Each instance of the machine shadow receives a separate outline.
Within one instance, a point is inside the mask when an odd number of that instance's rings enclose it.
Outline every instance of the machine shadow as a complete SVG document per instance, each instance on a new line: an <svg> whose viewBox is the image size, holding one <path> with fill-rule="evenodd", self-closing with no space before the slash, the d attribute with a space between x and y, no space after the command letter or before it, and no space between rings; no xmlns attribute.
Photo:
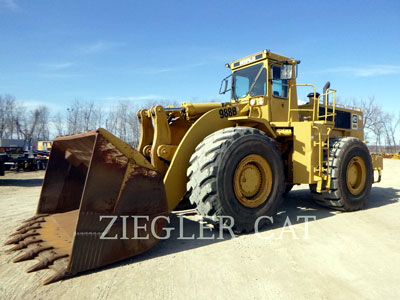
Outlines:
<svg viewBox="0 0 400 300"><path fill-rule="evenodd" d="M165 228L172 228L169 239L160 241L158 244L146 252L125 260L96 269L83 272L77 275L77 277L95 273L114 268L144 261L168 255L190 250L209 245L225 241L232 239L232 236L226 232L222 232L222 236L220 236L220 231L205 223L196 218L197 214L193 208L192 210L179 211L171 213L170 218L170 222ZM206 228L203 231L205 239L199 239L202 225ZM182 232L179 228L183 228ZM193 236L193 238L188 238Z"/></svg>
<svg viewBox="0 0 400 300"><path fill-rule="evenodd" d="M397 189L389 187L385 188L381 187L373 187L371 191L371 194L368 202L365 208L363 209L369 209L376 208L398 202L400 198L400 189Z"/></svg>
<svg viewBox="0 0 400 300"><path fill-rule="evenodd" d="M0 179L0 186L10 186L29 187L42 186L43 180L44 179L40 179L36 178L34 179Z"/></svg>
<svg viewBox="0 0 400 300"><path fill-rule="evenodd" d="M199 239L202 226L200 219L194 209L190 210L174 212L170 215L170 222L167 227L172 229L170 238L159 242L155 247L144 253L128 259L106 266L79 274L77 276L83 276L122 266L149 260L160 257L194 249L230 240L233 238L228 232L223 232L221 237L219 228L209 228L212 230L203 230L204 237L215 237L208 239ZM278 229L283 227L286 219L289 218L292 225L306 222L303 216L315 216L315 220L309 218L309 222L317 221L324 218L331 217L336 215L342 213L328 208L317 205L312 199L311 192L307 189L298 189L290 192L285 198L278 211L277 215L273 218L274 224L260 228L259 232ZM398 201L400 190L391 188L381 188L373 187L369 203L365 209L370 209L394 203ZM187 238L193 236L193 239L182 239L182 237ZM183 227L183 232L179 231L179 227ZM254 234L254 232L247 234L250 235ZM180 220L179 216L183 216Z"/></svg>
<svg viewBox="0 0 400 300"><path fill-rule="evenodd" d="M274 224L271 226L262 228L260 232L266 231L270 229L274 229L281 228L284 224L287 219L289 219L291 225L294 225L305 222L305 216L314 217L315 216L315 221L329 217L335 216L338 212L332 209L320 206L313 201L311 193L308 189L297 189L292 191L285 196L284 200L279 209L276 216L274 218ZM314 220L314 219L309 219L310 222Z"/></svg>
<svg viewBox="0 0 400 300"><path fill-rule="evenodd" d="M313 200L311 192L307 189L298 189L290 192L285 198L277 214L274 218L274 224L271 226L264 227L260 232L282 227L286 219L289 218L292 225L300 223L304 223L304 218L300 216L315 216L317 220L343 213L346 213L318 205ZM400 194L400 190L389 187L388 188L376 187L372 187L371 194L369 200L364 208L366 210L392 204L399 201ZM313 221L311 218L309 221Z"/></svg>

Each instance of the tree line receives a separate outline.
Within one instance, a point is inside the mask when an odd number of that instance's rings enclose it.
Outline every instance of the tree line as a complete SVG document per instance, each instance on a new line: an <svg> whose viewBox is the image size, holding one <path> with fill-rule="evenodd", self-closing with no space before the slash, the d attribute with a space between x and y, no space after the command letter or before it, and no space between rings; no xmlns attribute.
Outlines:
<svg viewBox="0 0 400 300"><path fill-rule="evenodd" d="M107 107L100 103L92 101L73 100L66 110L53 113L44 105L33 107L28 107L11 95L0 95L0 138L8 138L22 139L28 142L35 140L49 140L57 136L76 134L102 127L133 146L137 146L140 133L140 127L135 113L142 108L148 108L154 105L178 105L177 102L165 100L159 101L146 101L139 103L132 101L119 101ZM400 127L400 112L386 112L373 96L365 100L352 99L338 102L347 105L363 109L363 121L365 133L365 138L369 143L370 149L375 152L398 152L400 141L396 139L396 133Z"/></svg>
<svg viewBox="0 0 400 300"><path fill-rule="evenodd" d="M178 105L177 102L167 100L153 101L146 101L140 104L134 101L124 100L119 101L112 105L105 107L104 104L91 101L73 100L66 110L53 113L49 111L48 107L42 105L32 108L27 107L13 96L8 94L4 95L0 95L0 139L22 139L28 142L39 140L50 140L57 136L70 135L100 128L104 128L118 137L135 147L137 146L140 135L140 125L137 119L136 112L140 109L145 108L149 108L154 105Z"/></svg>
<svg viewBox="0 0 400 300"><path fill-rule="evenodd" d="M400 111L394 112L388 112L383 109L381 104L373 97L369 97L367 100L360 99L362 100L353 99L344 101L344 105L349 105L356 108L360 108L363 112L363 121L365 140L368 141L368 145L371 151L376 152L386 152L397 153L400 149L400 141L398 138L397 132L400 127Z"/></svg>
<svg viewBox="0 0 400 300"><path fill-rule="evenodd" d="M29 142L34 139L40 139L45 140L49 139L50 135L49 123L50 121L50 114L49 110L46 106L41 105L33 109L29 109L20 102L16 100L14 96L6 94L7 95L0 95L0 138L15 139L21 139Z"/></svg>

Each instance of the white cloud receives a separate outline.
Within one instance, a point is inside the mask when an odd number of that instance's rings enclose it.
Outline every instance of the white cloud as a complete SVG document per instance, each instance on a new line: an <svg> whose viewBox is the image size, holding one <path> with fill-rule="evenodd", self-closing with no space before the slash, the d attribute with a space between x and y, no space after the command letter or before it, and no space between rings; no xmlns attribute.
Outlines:
<svg viewBox="0 0 400 300"><path fill-rule="evenodd" d="M23 105L29 109L33 109L38 107L40 106L44 106L48 107L51 112L58 111L64 108L64 106L60 104L43 100L35 99L18 99L19 102L23 103Z"/></svg>
<svg viewBox="0 0 400 300"><path fill-rule="evenodd" d="M121 45L120 43L102 41L98 41L93 43L82 45L76 47L77 51L82 54L91 54L103 52Z"/></svg>
<svg viewBox="0 0 400 300"><path fill-rule="evenodd" d="M147 95L129 96L112 96L94 99L93 100L97 103L101 102L101 106L104 110L108 110L113 108L117 104L121 101L130 103L132 105L138 105L143 108L149 108L155 105L159 105L166 106L170 105L179 106L181 102L164 96L152 94Z"/></svg>
<svg viewBox="0 0 400 300"><path fill-rule="evenodd" d="M206 63L205 63L199 62L201 63L197 63L185 65L176 66L159 68L154 67L150 67L138 68L131 71L131 72L135 73L151 75L165 73L172 72L181 71L194 68L199 67L206 65Z"/></svg>
<svg viewBox="0 0 400 300"><path fill-rule="evenodd" d="M400 66L396 65L367 65L363 67L357 67L345 66L333 68L328 69L317 72L318 73L346 73L354 76L361 77L368 77L384 75L396 74L400 74Z"/></svg>
<svg viewBox="0 0 400 300"><path fill-rule="evenodd" d="M45 78L49 79L53 79L62 78L60 79L67 78L74 78L85 77L85 75L78 73L74 73L68 72L70 73L51 72L45 72L41 73L36 73L32 74L33 76Z"/></svg>
<svg viewBox="0 0 400 300"><path fill-rule="evenodd" d="M52 70L60 70L67 69L75 65L75 63L69 62L62 62L58 63L39 63L39 65L47 69Z"/></svg>
<svg viewBox="0 0 400 300"><path fill-rule="evenodd" d="M298 99L298 105L302 105L307 104L308 101L302 100L303 99Z"/></svg>
<svg viewBox="0 0 400 300"><path fill-rule="evenodd" d="M103 101L117 102L120 101L143 101L160 100L164 100L167 98L162 96L153 94L148 94L150 95L129 96L111 96L98 99L98 100Z"/></svg>
<svg viewBox="0 0 400 300"><path fill-rule="evenodd" d="M16 0L0 0L0 6L2 6L10 10L11 10L15 11L19 9L19 7Z"/></svg>

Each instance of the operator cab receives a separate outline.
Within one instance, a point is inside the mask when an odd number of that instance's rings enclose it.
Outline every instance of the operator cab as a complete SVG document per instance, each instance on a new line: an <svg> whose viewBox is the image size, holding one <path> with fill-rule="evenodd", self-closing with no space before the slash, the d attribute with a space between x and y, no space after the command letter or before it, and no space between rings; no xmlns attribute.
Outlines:
<svg viewBox="0 0 400 300"><path fill-rule="evenodd" d="M297 74L297 65L301 62L290 58L273 53L268 50L265 50L254 55L249 56L225 65L232 70L232 74L225 78L221 83L220 94L224 94L230 90L232 103L242 103L246 102L253 106L266 106L264 113L269 121L287 121L289 107L297 109L297 97L295 89L290 90L289 86L294 86Z"/></svg>
<svg viewBox="0 0 400 300"><path fill-rule="evenodd" d="M231 102L237 102L247 101L253 97L269 97L289 99L289 81L294 80L297 75L297 65L301 62L289 58L272 53L268 49L251 56L249 56L225 65L232 70L232 74L225 78L221 83L220 94L224 94L229 91L231 92ZM230 79L231 84L228 83Z"/></svg>

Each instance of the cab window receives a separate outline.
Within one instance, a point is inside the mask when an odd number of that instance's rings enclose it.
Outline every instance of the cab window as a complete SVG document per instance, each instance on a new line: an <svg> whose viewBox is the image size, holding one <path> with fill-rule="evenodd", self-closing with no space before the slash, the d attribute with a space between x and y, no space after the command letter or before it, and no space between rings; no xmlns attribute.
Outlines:
<svg viewBox="0 0 400 300"><path fill-rule="evenodd" d="M261 96L266 94L266 69L264 68L261 72L258 78L250 92L250 96Z"/></svg>
<svg viewBox="0 0 400 300"><path fill-rule="evenodd" d="M272 94L274 97L287 98L288 98L288 80L286 79L279 79L281 70L280 66L272 66L271 69Z"/></svg>
<svg viewBox="0 0 400 300"><path fill-rule="evenodd" d="M235 71L232 76L233 83L232 94L232 98L236 99L246 97L247 95L254 96L260 96L266 94L266 69L264 68L262 63L254 65Z"/></svg>

